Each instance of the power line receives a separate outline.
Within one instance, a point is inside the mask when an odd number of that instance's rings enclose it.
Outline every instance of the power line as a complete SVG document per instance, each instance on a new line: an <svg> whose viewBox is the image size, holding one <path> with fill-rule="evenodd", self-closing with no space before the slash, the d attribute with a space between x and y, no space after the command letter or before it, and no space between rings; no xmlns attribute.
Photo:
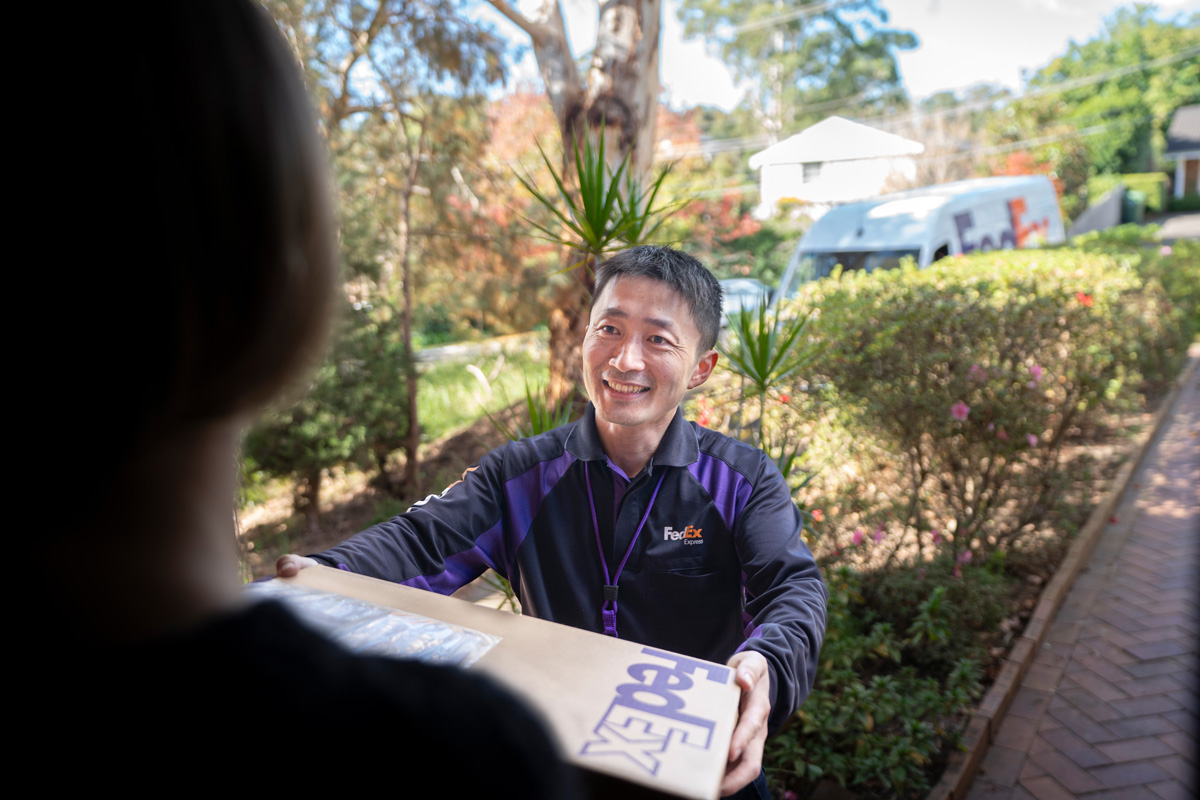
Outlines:
<svg viewBox="0 0 1200 800"><path fill-rule="evenodd" d="M832 0L828 2L811 5L762 19L734 26L730 29L734 35L771 26L778 22L784 22L815 15L846 4L854 0Z"/></svg>
<svg viewBox="0 0 1200 800"><path fill-rule="evenodd" d="M917 160L930 161L951 161L1015 151L1029 147L1038 146L1068 139L1089 137L1103 132L1118 123L1113 122L1103 125L1093 126L1085 129L1047 136L1030 138L998 145L984 145L952 153L913 157ZM734 194L746 194L759 191L761 187L757 184L743 184L738 186L708 189L697 191L682 190L692 197L703 197L724 196Z"/></svg>
<svg viewBox="0 0 1200 800"><path fill-rule="evenodd" d="M874 127L894 130L906 122L917 120L932 120L947 116L955 116L981 110L998 111L1020 101L1058 94L1200 55L1200 46L1195 46L1180 52L1095 74L1067 80L1028 91L1023 95L1006 99L993 98L963 103L951 108L926 112L912 111L863 119ZM673 153L678 158L733 152L741 152L762 147L770 139L768 134L707 141L698 146ZM850 97L827 101L816 105L833 109L854 105L863 97L861 93ZM781 140L805 129L778 135Z"/></svg>

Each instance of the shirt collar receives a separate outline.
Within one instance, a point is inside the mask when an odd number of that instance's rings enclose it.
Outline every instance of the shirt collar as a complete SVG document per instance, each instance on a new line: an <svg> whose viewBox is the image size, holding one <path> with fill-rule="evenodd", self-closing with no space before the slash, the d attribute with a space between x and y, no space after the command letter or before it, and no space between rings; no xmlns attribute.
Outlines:
<svg viewBox="0 0 1200 800"><path fill-rule="evenodd" d="M699 452L697 437L692 427L683 416L682 408L678 408L656 450L647 465L646 471L652 475L655 466L685 467L698 460ZM594 406L590 402L566 443L566 449L580 461L602 461L607 459L596 427Z"/></svg>

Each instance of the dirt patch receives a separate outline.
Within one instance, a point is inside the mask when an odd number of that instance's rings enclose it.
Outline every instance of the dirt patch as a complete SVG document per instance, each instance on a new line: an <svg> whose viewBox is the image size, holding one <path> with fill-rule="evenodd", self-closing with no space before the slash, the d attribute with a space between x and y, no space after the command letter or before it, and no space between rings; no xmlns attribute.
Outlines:
<svg viewBox="0 0 1200 800"><path fill-rule="evenodd" d="M425 446L421 454L420 486L408 489L395 477L403 474L404 464L401 455L385 484L360 471L338 469L330 471L324 484L319 529L309 530L300 517L293 514L290 484L284 480L274 485L269 500L239 512L240 539L247 572L256 579L273 575L276 558L287 553L309 554L328 549L383 518L398 514L414 502L432 493L437 493L458 479L466 467L477 463L486 454L506 442L507 438L488 417L484 416L468 427ZM496 420L511 427L524 415L524 401L520 401L495 415ZM581 404L575 412L583 412Z"/></svg>

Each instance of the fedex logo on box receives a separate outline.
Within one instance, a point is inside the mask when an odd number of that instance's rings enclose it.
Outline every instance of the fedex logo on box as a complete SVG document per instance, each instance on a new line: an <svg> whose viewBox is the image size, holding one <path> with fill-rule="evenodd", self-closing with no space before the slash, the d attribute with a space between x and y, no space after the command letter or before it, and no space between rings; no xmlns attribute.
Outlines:
<svg viewBox="0 0 1200 800"><path fill-rule="evenodd" d="M626 671L634 681L617 686L614 699L594 730L597 738L588 741L581 750L581 755L626 757L652 775L657 774L663 756L672 747L685 746L706 750L710 748L716 721L686 712L687 703L683 694L692 688L695 680L704 679L724 685L729 682L730 668L647 647L641 652L652 660L630 665Z"/></svg>

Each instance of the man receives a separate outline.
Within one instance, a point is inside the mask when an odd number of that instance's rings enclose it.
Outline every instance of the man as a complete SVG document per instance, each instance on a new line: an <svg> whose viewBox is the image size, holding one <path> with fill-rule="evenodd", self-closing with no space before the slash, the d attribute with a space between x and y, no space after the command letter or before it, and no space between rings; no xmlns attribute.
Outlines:
<svg viewBox="0 0 1200 800"><path fill-rule="evenodd" d="M314 558L282 556L276 569L284 577L317 562L448 594L491 567L510 580L527 614L731 665L743 695L721 792L726 796L744 788L746 797L768 797L760 760L768 729L777 730L810 692L825 624L825 591L817 567L800 536L801 520L782 475L762 452L684 420L679 405L685 392L704 383L715 367L722 292L715 278L695 259L671 248L643 246L621 252L601 266L583 348L584 381L591 403L580 421L495 450L444 492Z"/></svg>

